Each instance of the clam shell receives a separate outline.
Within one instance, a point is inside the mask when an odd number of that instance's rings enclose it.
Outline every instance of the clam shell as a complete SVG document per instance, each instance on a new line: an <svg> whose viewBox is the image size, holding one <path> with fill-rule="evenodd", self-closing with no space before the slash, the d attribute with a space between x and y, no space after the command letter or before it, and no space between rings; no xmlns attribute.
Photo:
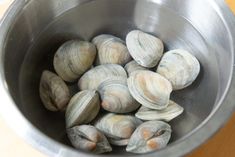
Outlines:
<svg viewBox="0 0 235 157"><path fill-rule="evenodd" d="M170 101L168 107L162 110L156 110L150 109L146 107L142 106L135 115L138 118L144 120L163 120L168 122L175 118L181 114L183 113L184 109L173 101Z"/></svg>
<svg viewBox="0 0 235 157"><path fill-rule="evenodd" d="M97 46L98 52L96 64L117 64L124 65L131 60L131 57L127 48L124 41L121 40L121 39L111 35L100 35L96 37L95 37L92 42Z"/></svg>
<svg viewBox="0 0 235 157"><path fill-rule="evenodd" d="M102 34L97 36L92 39L92 43L96 45L97 49L100 49L100 46L103 45L101 44L107 40L111 39L115 39L115 40L124 44L124 41L121 39L112 35L108 34Z"/></svg>
<svg viewBox="0 0 235 157"><path fill-rule="evenodd" d="M64 80L68 82L73 82L77 79L92 66L94 59L95 61L96 54L96 50L95 46L91 43L84 41L71 40L63 44L57 51L54 57L54 62L53 60L54 68L55 70L60 77Z"/></svg>
<svg viewBox="0 0 235 157"><path fill-rule="evenodd" d="M156 150L164 148L168 143L170 139L172 130L171 129L170 125L167 124L167 123L160 121L149 121L141 124L135 131L132 135L126 148L127 153L128 152L137 153L139 154L151 152Z"/></svg>
<svg viewBox="0 0 235 157"><path fill-rule="evenodd" d="M177 90L182 89L192 84L192 83L196 78L198 75L200 71L200 65L199 61L195 57L185 50L177 49L178 50L173 50L166 53L164 55L157 69L157 72L166 78L170 81L172 85L174 90Z"/></svg>
<svg viewBox="0 0 235 157"><path fill-rule="evenodd" d="M141 124L141 121L137 118L133 116L129 115L121 115L112 113L108 113L100 117L95 123L95 127L97 128L104 133L107 137L112 139L110 142L113 144L119 143L119 146L121 143L124 144L128 142L123 143L123 139L124 140L128 140L136 128L137 126ZM122 142L120 142L121 140Z"/></svg>
<svg viewBox="0 0 235 157"><path fill-rule="evenodd" d="M65 115L66 123L66 127L69 128L75 126L75 125L86 124L92 121L97 115L100 109L100 103L99 96L97 92L92 90L86 90L78 93L73 96L68 105Z"/></svg>
<svg viewBox="0 0 235 157"><path fill-rule="evenodd" d="M88 89L93 90L97 90L99 85L104 81L109 78L113 78L122 77L127 78L127 76L126 72L122 66L115 64L106 64L104 65L100 65L95 67L91 69L83 75L80 79L78 83L78 86L80 90L84 90Z"/></svg>
<svg viewBox="0 0 235 157"><path fill-rule="evenodd" d="M70 99L70 93L68 88L64 81L61 78L55 74L49 71L45 70L42 74L41 76L39 88L40 97L44 105L48 110L53 111L61 111L65 109Z"/></svg>
<svg viewBox="0 0 235 157"><path fill-rule="evenodd" d="M142 71L137 71L131 74L127 81L128 85L128 87L132 96L141 104L146 107L153 109L161 110L166 108L169 103L170 95L172 91L172 87L169 81L160 75L154 72L146 70L140 70Z"/></svg>
<svg viewBox="0 0 235 157"><path fill-rule="evenodd" d="M151 68L157 65L159 61L163 54L164 47L163 42L159 39L151 35L138 30L133 30L127 34L126 41L127 47L133 59L139 64L145 67Z"/></svg>
<svg viewBox="0 0 235 157"><path fill-rule="evenodd" d="M129 140L130 139L116 139L108 138L109 143L116 146L126 146L128 144Z"/></svg>
<svg viewBox="0 0 235 157"><path fill-rule="evenodd" d="M131 112L137 109L140 105L131 95L127 86L127 79L125 78L112 78L108 79L99 85L98 89L101 99L101 106L106 110L115 113L126 113Z"/></svg>
<svg viewBox="0 0 235 157"><path fill-rule="evenodd" d="M84 150L85 151L89 151L98 154L112 151L112 148L109 143L107 139L104 135L104 134L94 127L90 125L82 125L80 126L76 126L67 130L68 137L75 148Z"/></svg>
<svg viewBox="0 0 235 157"><path fill-rule="evenodd" d="M130 62L125 65L125 67L124 67L128 74L129 77L131 74L132 73L139 70L146 70L148 69L140 65L135 61L134 60Z"/></svg>

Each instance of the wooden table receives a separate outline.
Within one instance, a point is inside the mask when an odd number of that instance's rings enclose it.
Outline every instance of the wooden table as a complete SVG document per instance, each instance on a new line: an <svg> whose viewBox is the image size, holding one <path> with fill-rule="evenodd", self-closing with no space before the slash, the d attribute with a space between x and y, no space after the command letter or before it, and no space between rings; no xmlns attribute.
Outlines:
<svg viewBox="0 0 235 157"><path fill-rule="evenodd" d="M227 124L212 138L204 144L190 154L189 153L188 157L235 157L235 112L234 114ZM27 144L10 129L5 123L1 117L0 118L0 157L44 157L46 156L39 152L38 151ZM0 19L5 10L12 0L0 0ZM235 14L235 0L227 0L228 3L232 8Z"/></svg>

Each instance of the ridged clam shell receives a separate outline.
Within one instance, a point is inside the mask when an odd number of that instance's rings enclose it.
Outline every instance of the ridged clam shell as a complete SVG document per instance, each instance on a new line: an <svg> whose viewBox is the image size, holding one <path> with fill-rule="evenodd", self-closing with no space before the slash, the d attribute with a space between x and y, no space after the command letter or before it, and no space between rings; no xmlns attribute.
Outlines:
<svg viewBox="0 0 235 157"><path fill-rule="evenodd" d="M92 42L97 46L98 52L96 64L117 64L124 65L131 60L131 57L127 48L124 41L121 40L121 39L111 35L102 34L104 35L100 35L94 38Z"/></svg>
<svg viewBox="0 0 235 157"><path fill-rule="evenodd" d="M126 151L129 152L141 154L150 152L164 148L168 143L170 139L172 130L171 129L170 125L167 124L167 123L160 121L149 121L141 124L135 131L132 135L127 146Z"/></svg>
<svg viewBox="0 0 235 157"><path fill-rule="evenodd" d="M67 130L67 134L72 144L75 148L80 149L98 154L112 151L112 148L109 143L107 139L104 135L104 134L94 127L90 125L83 125L79 126L76 126Z"/></svg>
<svg viewBox="0 0 235 157"><path fill-rule="evenodd" d="M103 64L105 65L100 65L95 67L91 69L83 75L80 79L78 83L78 86L80 90L87 90L85 89L97 90L99 85L104 81L109 78L113 78L122 77L127 78L127 76L126 72L122 66L115 64Z"/></svg>
<svg viewBox="0 0 235 157"><path fill-rule="evenodd" d="M145 67L147 67L151 68L157 65L159 61L163 54L164 46L162 41L156 37L138 30L133 30L127 34L126 41L127 47L133 59L139 64Z"/></svg>
<svg viewBox="0 0 235 157"><path fill-rule="evenodd" d="M170 101L169 104L166 109L160 110L156 110L150 109L146 107L142 106L135 115L138 118L144 120L161 120L169 122L170 121L178 116L183 113L184 109L173 101Z"/></svg>
<svg viewBox="0 0 235 157"><path fill-rule="evenodd" d="M178 49L174 50L172 50L164 54L164 55L161 60L157 69L157 72L166 78L170 81L172 85L174 90L177 90L182 89L192 84L192 83L196 78L198 75L200 71L200 64L198 60L192 55L188 52L184 50Z"/></svg>
<svg viewBox="0 0 235 157"><path fill-rule="evenodd" d="M126 142L121 142L119 141L128 140L136 128L136 127L142 123L139 119L133 116L129 115L121 115L112 113L108 113L100 117L95 123L95 127L97 128L105 134L107 138L111 138L113 140L109 141L113 143L110 144L120 143L118 145L128 143ZM116 141L114 142L111 141Z"/></svg>
<svg viewBox="0 0 235 157"><path fill-rule="evenodd" d="M126 113L131 112L137 109L140 105L131 95L127 86L127 79L125 78L112 78L108 79L99 85L98 89L101 99L101 106L106 110L115 113Z"/></svg>
<svg viewBox="0 0 235 157"><path fill-rule="evenodd" d="M100 109L100 103L99 96L97 92L92 90L86 90L78 93L73 96L68 105L65 115L66 123L66 127L69 128L75 126L75 125L86 124L92 121L97 115Z"/></svg>
<svg viewBox="0 0 235 157"><path fill-rule="evenodd" d="M160 75L154 72L146 70L141 70L135 72L131 74L131 76L127 79L128 87L132 96L141 104L146 107L159 110L166 108L169 103L170 95L172 91L172 87L169 81Z"/></svg>
<svg viewBox="0 0 235 157"><path fill-rule="evenodd" d="M135 61L134 60L130 62L125 65L125 67L124 67L128 74L129 77L131 74L132 73L139 70L146 70L148 69L140 65Z"/></svg>
<svg viewBox="0 0 235 157"><path fill-rule="evenodd" d="M125 42L121 39L112 35L108 34L102 34L97 36L92 39L92 43L96 45L97 49L99 49L103 42L105 42L107 40L111 39L115 39L115 40L120 42L124 44Z"/></svg>
<svg viewBox="0 0 235 157"><path fill-rule="evenodd" d="M65 83L60 77L50 71L44 70L41 76L39 89L40 97L44 105L48 110L53 111L61 111L65 109L70 99L70 93L68 87Z"/></svg>
<svg viewBox="0 0 235 157"><path fill-rule="evenodd" d="M54 68L55 70L60 77L64 80L68 82L73 82L77 79L92 66L96 56L96 50L95 46L91 43L84 41L71 40L63 44L57 51L54 57L54 62L53 60Z"/></svg>
<svg viewBox="0 0 235 157"><path fill-rule="evenodd" d="M130 139L116 139L108 138L109 143L116 146L126 146L128 144L129 140Z"/></svg>

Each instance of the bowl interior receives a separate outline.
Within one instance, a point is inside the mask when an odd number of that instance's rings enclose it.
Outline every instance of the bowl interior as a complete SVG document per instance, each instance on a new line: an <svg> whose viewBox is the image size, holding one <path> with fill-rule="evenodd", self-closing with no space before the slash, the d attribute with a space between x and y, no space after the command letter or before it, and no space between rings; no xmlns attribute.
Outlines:
<svg viewBox="0 0 235 157"><path fill-rule="evenodd" d="M159 0L98 0L70 1L42 0L40 1L30 1L16 18L14 23L9 30L7 38L5 41L5 56L4 60L5 72L8 87L13 98L19 109L32 124L48 136L66 145L70 145L65 132L64 113L55 113L47 111L43 106L39 96L39 84L40 76L43 70L47 69L54 71L52 63L54 54L60 45L64 42L70 39L74 39L91 40L94 36L105 33L115 35L125 40L126 33L134 29L139 29L154 35L162 39L165 45L165 51L178 48L186 49L196 56L200 62L201 66L201 71L196 81L189 87L183 90L173 92L171 98L181 105L185 108L185 112L179 117L170 122L173 129L173 134L171 140L171 144L193 131L211 112L216 107L224 92L229 79L232 66L232 52L229 44L230 40L225 25L215 10L209 2L201 0L197 1L190 0L186 1L177 0L173 1L167 0L163 1ZM78 91L76 84L68 84L73 92ZM115 153L124 153L123 149L115 149Z"/></svg>

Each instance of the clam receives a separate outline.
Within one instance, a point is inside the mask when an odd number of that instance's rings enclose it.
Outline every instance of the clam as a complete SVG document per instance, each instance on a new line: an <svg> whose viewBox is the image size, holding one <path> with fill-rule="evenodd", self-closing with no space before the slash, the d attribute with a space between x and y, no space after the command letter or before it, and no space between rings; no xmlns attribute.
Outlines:
<svg viewBox="0 0 235 157"><path fill-rule="evenodd" d="M167 123L160 121L150 121L142 123L139 127L138 125L138 127L132 135L126 148L126 151L129 152L141 154L150 152L164 148L168 143L170 139L172 130L171 129L170 125L167 124Z"/></svg>
<svg viewBox="0 0 235 157"><path fill-rule="evenodd" d="M138 118L144 120L163 120L168 122L175 118L181 114L183 113L184 109L173 101L170 101L168 107L162 110L156 110L150 109L146 107L142 106L135 115Z"/></svg>
<svg viewBox="0 0 235 157"><path fill-rule="evenodd" d="M131 95L127 86L127 79L125 78L112 78L108 79L99 85L98 89L101 99L101 106L106 110L115 113L126 113L131 112L137 109L140 105Z"/></svg>
<svg viewBox="0 0 235 157"><path fill-rule="evenodd" d="M125 65L125 67L124 67L128 74L129 77L131 74L132 73L139 70L146 70L148 69L140 65L135 61L134 60L130 62Z"/></svg>
<svg viewBox="0 0 235 157"><path fill-rule="evenodd" d="M69 129L67 129L67 133L68 137L72 144L75 148L84 150L85 151L89 151L98 154L112 151L112 148L109 143L107 139L104 135L104 134L94 127L90 125L83 125L79 126L76 126Z"/></svg>
<svg viewBox="0 0 235 157"><path fill-rule="evenodd" d="M125 42L121 39L112 35L106 34L102 34L100 35L99 35L95 37L92 39L92 43L96 45L97 49L99 49L103 42L104 42L109 39L115 39L115 40L120 42L123 43Z"/></svg>
<svg viewBox="0 0 235 157"><path fill-rule="evenodd" d="M61 111L65 109L70 99L70 93L68 88L64 81L58 76L50 71L44 70L41 76L39 89L40 97L44 105L48 110L53 111Z"/></svg>
<svg viewBox="0 0 235 157"><path fill-rule="evenodd" d="M86 90L78 93L73 96L68 105L65 115L66 123L66 127L69 128L75 126L75 125L86 124L92 121L97 115L100 109L100 103L99 96L97 92L93 90Z"/></svg>
<svg viewBox="0 0 235 157"><path fill-rule="evenodd" d="M108 140L112 145L119 146L126 146L128 144L129 140L130 139L123 139L115 138L117 139L113 138L109 138Z"/></svg>
<svg viewBox="0 0 235 157"><path fill-rule="evenodd" d="M164 46L162 41L156 37L138 30L133 30L127 34L126 41L127 47L133 59L139 64L145 67L151 68L157 65L161 58L163 54Z"/></svg>
<svg viewBox="0 0 235 157"><path fill-rule="evenodd" d="M95 46L91 43L84 41L71 40L63 44L57 51L54 57L54 62L53 60L54 68L55 70L60 77L64 80L68 82L73 82L77 79L92 66L94 59L95 61L96 54L96 50Z"/></svg>
<svg viewBox="0 0 235 157"><path fill-rule="evenodd" d="M105 134L110 140L109 142L114 145L126 145L130 137L136 128L137 126L141 124L141 121L137 118L133 116L129 115L120 115L112 113L108 113L100 117L95 123L95 127L97 128Z"/></svg>
<svg viewBox="0 0 235 157"><path fill-rule="evenodd" d="M107 35L103 34L105 35L100 35L94 38L92 42L96 45L98 50L98 54L96 63L99 64L117 64L124 65L131 60L131 57L127 48L124 41L121 40L121 39L111 35Z"/></svg>
<svg viewBox="0 0 235 157"><path fill-rule="evenodd" d="M161 110L166 108L169 103L170 95L172 91L172 87L169 81L162 76L154 72L146 70L141 70L135 72L131 74L127 81L128 85L128 87L132 96L141 104L146 107L153 109Z"/></svg>
<svg viewBox="0 0 235 157"><path fill-rule="evenodd" d="M102 82L111 77L114 78L120 77L127 78L127 75L123 67L119 65L115 64L103 64L105 65L100 65L95 67L91 69L82 76L78 82L78 86L80 90L84 90L88 89L93 90L97 90L98 87Z"/></svg>
<svg viewBox="0 0 235 157"><path fill-rule="evenodd" d="M177 90L182 89L192 84L192 83L197 77L200 71L200 64L198 60L192 55L188 52L184 50L178 49L165 53L161 60L157 69L157 73L161 74L163 76L171 82L173 89L173 90Z"/></svg>

